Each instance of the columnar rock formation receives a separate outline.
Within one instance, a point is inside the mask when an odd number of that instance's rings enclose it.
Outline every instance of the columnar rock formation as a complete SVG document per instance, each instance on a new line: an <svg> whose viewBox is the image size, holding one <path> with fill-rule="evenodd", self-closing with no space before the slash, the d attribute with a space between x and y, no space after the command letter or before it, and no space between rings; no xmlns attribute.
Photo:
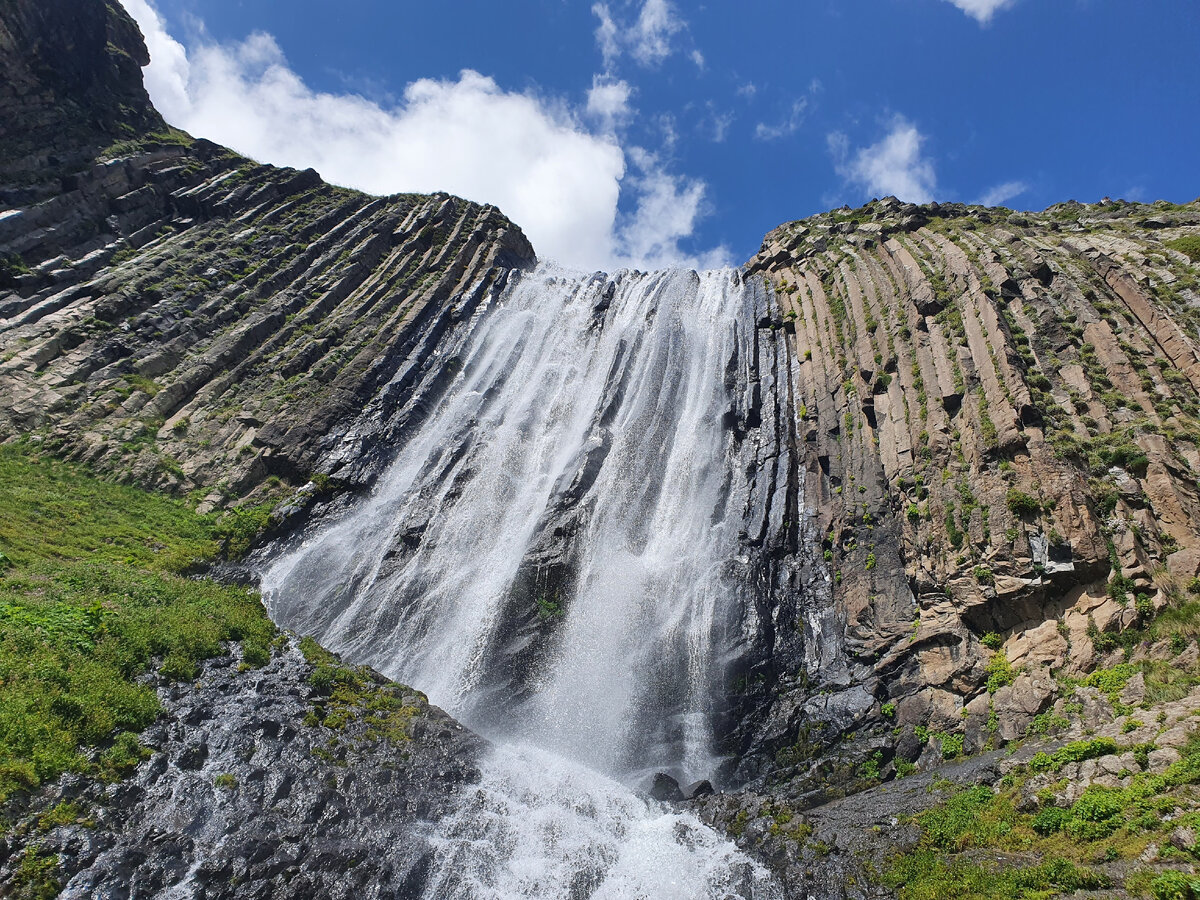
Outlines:
<svg viewBox="0 0 1200 900"><path fill-rule="evenodd" d="M12 398L1 415L6 433L42 432L51 445L100 469L141 483L179 491L203 488L244 496L270 474L303 484L316 463L318 448L334 444L366 404L428 363L441 335L504 281L508 267L532 264L533 254L522 234L497 211L444 195L377 198L325 185L316 174L258 165L198 141L189 147L152 148L104 161L73 177L68 191L0 219L0 244L29 268L0 289L0 371Z"/></svg>
<svg viewBox="0 0 1200 900"><path fill-rule="evenodd" d="M1195 261L1171 245L1200 226L1200 205L1064 204L1035 215L954 205L912 207L891 199L783 226L770 234L749 269L766 274L775 287L785 329L795 332L797 402L806 454L806 505L816 516L851 654L870 663L878 702L893 705L900 757L913 759L934 749L912 736L915 725L934 732L965 732L965 750L1019 737L1054 700L1054 674L1081 675L1113 656L1117 634L1181 600L1200 569L1200 404L1200 282ZM986 682L1000 668L1006 683L989 694Z"/></svg>

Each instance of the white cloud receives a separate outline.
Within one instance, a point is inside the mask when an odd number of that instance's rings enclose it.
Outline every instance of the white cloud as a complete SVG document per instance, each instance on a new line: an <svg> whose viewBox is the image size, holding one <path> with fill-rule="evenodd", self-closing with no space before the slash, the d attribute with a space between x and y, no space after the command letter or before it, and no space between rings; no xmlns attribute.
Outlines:
<svg viewBox="0 0 1200 900"><path fill-rule="evenodd" d="M770 141L790 136L799 130L804 121L809 105L824 88L819 79L813 78L810 83L806 95L795 98L786 114L778 121L774 123L758 122L755 131L756 139ZM747 98L751 98L755 95L753 85L748 85L751 89Z"/></svg>
<svg viewBox="0 0 1200 900"><path fill-rule="evenodd" d="M995 186L988 190L979 200L979 205L988 206L1003 206L1010 200L1024 193L1029 190L1029 185L1023 181L1009 181Z"/></svg>
<svg viewBox="0 0 1200 900"><path fill-rule="evenodd" d="M640 197L636 211L625 224L623 232L626 242L626 253L630 258L647 260L652 267L670 261L680 240L690 235L694 221L704 213L705 189L704 182L668 174L655 154L634 146L628 153L638 172L630 178ZM722 246L705 254L694 262L702 267L717 267L729 264L730 253Z"/></svg>
<svg viewBox="0 0 1200 900"><path fill-rule="evenodd" d="M875 144L858 150L851 155L848 138L843 133L834 133L828 136L829 149L834 159L836 171L846 180L877 196L892 195L909 202L923 203L931 201L936 187L936 179L933 165L921 152L925 138L914 125L898 114L892 120L888 134Z"/></svg>
<svg viewBox="0 0 1200 900"><path fill-rule="evenodd" d="M315 168L330 181L376 193L445 191L498 206L523 228L541 255L575 266L660 265L694 262L679 249L679 242L692 235L702 212L703 183L672 176L658 159L636 148L628 152L637 170L627 177L627 155L612 128L629 111L630 86L613 79L598 79L588 94L587 112L603 120L600 132L589 131L566 103L502 89L493 79L467 69L455 80L420 79L406 86L399 104L385 107L356 95L315 92L292 70L272 36L259 33L235 44L199 43L186 49L171 37L148 0L122 0L143 29L152 57L145 79L153 100L168 122L268 163Z"/></svg>
<svg viewBox="0 0 1200 900"><path fill-rule="evenodd" d="M706 104L706 115L700 124L700 130L708 136L714 143L723 143L726 138L733 123L736 119L736 114L731 111L721 111L713 101L709 100Z"/></svg>
<svg viewBox="0 0 1200 900"><path fill-rule="evenodd" d="M948 0L954 5L983 24L988 24L995 13L1010 7L1015 4L1016 0Z"/></svg>
<svg viewBox="0 0 1200 900"><path fill-rule="evenodd" d="M611 14L606 3L595 3L592 7L592 12L600 20L595 32L597 43L601 51L605 67L609 69L621 53L621 32Z"/></svg>
<svg viewBox="0 0 1200 900"><path fill-rule="evenodd" d="M674 38L687 29L686 23L678 14L670 0L643 0L640 11L634 20L623 23L617 21L607 3L597 2L592 7L592 11L599 21L595 34L606 69L610 69L619 57L626 52L643 66L652 67L658 65L675 51ZM689 55L698 68L704 68L704 57L697 49Z"/></svg>
<svg viewBox="0 0 1200 900"><path fill-rule="evenodd" d="M792 135L799 129L804 120L805 112L808 106L808 98L799 98L794 101L787 115L777 123L770 124L759 122L755 130L755 137L760 140L773 140Z"/></svg>
<svg viewBox="0 0 1200 900"><path fill-rule="evenodd" d="M606 130L613 130L629 118L633 111L629 104L633 91L627 82L603 75L594 75L592 88L587 93L587 112L599 121Z"/></svg>
<svg viewBox="0 0 1200 900"><path fill-rule="evenodd" d="M631 35L630 48L632 54L637 61L646 66L655 65L669 56L672 52L671 39L684 28L684 23L676 14L672 5L666 0L646 0Z"/></svg>

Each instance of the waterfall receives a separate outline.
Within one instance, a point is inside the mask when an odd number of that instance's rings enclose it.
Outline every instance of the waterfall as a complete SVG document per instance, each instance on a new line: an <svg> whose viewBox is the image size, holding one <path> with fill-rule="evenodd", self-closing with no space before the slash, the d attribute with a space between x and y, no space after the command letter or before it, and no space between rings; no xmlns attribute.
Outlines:
<svg viewBox="0 0 1200 900"><path fill-rule="evenodd" d="M691 816L666 813L621 785L644 786L653 772L668 771L682 781L714 776L721 761L712 734L731 656L753 610L745 598L745 559L739 556L749 478L735 434L737 371L748 351L739 323L755 322L754 295L734 270L582 276L543 265L475 314L469 338L445 365L455 376L437 404L409 432L370 494L272 562L262 581L274 619L426 692L433 701L501 743L476 794L445 827L435 896L770 896L763 873ZM550 820L556 852L530 835L507 841L495 821ZM647 852L688 870L678 892L638 868ZM486 834L491 851L466 851ZM567 862L577 850L595 870ZM544 862L558 851L560 872ZM466 852L471 866L451 862Z"/></svg>

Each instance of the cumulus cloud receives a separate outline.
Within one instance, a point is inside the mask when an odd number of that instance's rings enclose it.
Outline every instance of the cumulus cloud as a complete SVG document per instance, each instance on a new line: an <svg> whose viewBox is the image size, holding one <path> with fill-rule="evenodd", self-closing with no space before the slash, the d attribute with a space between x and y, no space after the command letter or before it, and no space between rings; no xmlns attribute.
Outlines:
<svg viewBox="0 0 1200 900"><path fill-rule="evenodd" d="M630 85L625 81L602 75L594 75L593 84L587 95L587 112L601 123L606 130L614 130L631 116L633 111L630 105L630 101L633 91Z"/></svg>
<svg viewBox="0 0 1200 900"><path fill-rule="evenodd" d="M925 139L916 126L898 114L892 120L887 134L875 144L851 152L847 136L839 132L828 135L829 149L834 159L836 171L849 183L853 184L876 196L892 195L909 202L924 203L932 200L936 182L933 164L921 152Z"/></svg>
<svg viewBox="0 0 1200 900"><path fill-rule="evenodd" d="M1024 193L1029 190L1029 185L1023 181L1010 181L995 186L986 191L978 202L984 206L999 206L1004 205L1010 200Z"/></svg>
<svg viewBox="0 0 1200 900"><path fill-rule="evenodd" d="M636 148L625 151L612 128L629 111L630 86L611 78L599 78L588 93L587 108L578 115L563 102L502 89L493 79L468 69L453 80L422 79L407 85L398 104L385 107L356 95L315 92L292 70L273 37L259 32L236 43L201 42L186 49L170 35L149 0L122 0L143 30L153 59L145 78L152 98L168 122L269 163L314 168L331 181L375 193L445 191L498 206L524 229L541 255L569 265L593 266L691 264L678 243L692 235L702 212L703 183L673 176L656 157ZM600 119L601 129L592 132L580 120L584 114Z"/></svg>
<svg viewBox="0 0 1200 900"><path fill-rule="evenodd" d="M611 69L621 54L626 53L643 66L652 67L659 64L677 50L673 39L687 28L685 21L680 17L670 0L643 0L637 16L631 21L619 22L606 2L596 2L591 9L598 20L595 36L607 69ZM704 68L704 57L697 49L689 55L698 68Z"/></svg>
<svg viewBox="0 0 1200 900"><path fill-rule="evenodd" d="M636 211L625 224L623 232L626 242L626 253L632 258L652 261L669 259L679 241L691 233L692 223L704 213L706 187L702 181L669 174L654 153L634 147L629 154L636 170L630 178L639 195ZM694 262L701 267L716 267L728 265L730 253L722 246L703 255Z"/></svg>
<svg viewBox="0 0 1200 900"><path fill-rule="evenodd" d="M947 0L982 24L988 24L995 13L1010 7L1015 4L1016 0Z"/></svg>

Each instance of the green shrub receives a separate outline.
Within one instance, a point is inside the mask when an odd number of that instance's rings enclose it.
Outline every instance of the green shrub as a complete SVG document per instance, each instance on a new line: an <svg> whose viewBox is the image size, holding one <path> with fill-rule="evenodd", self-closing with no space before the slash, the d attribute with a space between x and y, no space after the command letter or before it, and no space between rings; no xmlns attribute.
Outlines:
<svg viewBox="0 0 1200 900"><path fill-rule="evenodd" d="M1071 818L1070 811L1054 806L1047 806L1040 810L1033 818L1031 822L1032 829L1040 835L1047 836L1062 830Z"/></svg>
<svg viewBox="0 0 1200 900"><path fill-rule="evenodd" d="M999 650L993 654L986 666L985 671L988 677L987 682L987 689L989 693L994 693L1002 687L1010 686L1015 681L1016 673L1003 650Z"/></svg>
<svg viewBox="0 0 1200 900"><path fill-rule="evenodd" d="M239 559L249 550L258 536L272 523L271 512L273 508L272 502L249 507L239 507L228 510L217 522L214 528L215 535L222 541L222 554L229 559Z"/></svg>
<svg viewBox="0 0 1200 900"><path fill-rule="evenodd" d="M1036 498L1016 488L1010 488L1006 495L1006 502L1009 509L1013 514L1019 517L1032 516L1042 513L1042 504Z"/></svg>
<svg viewBox="0 0 1200 900"><path fill-rule="evenodd" d="M1075 839L1092 841L1101 839L1113 833L1123 823L1124 804L1121 790L1094 785L1090 785L1070 809L1071 820L1063 827Z"/></svg>
<svg viewBox="0 0 1200 900"><path fill-rule="evenodd" d="M1173 871L1160 874L1154 878L1149 886L1155 900L1200 900L1200 877Z"/></svg>
<svg viewBox="0 0 1200 900"><path fill-rule="evenodd" d="M964 745L964 738L963 734L939 732L932 735L939 743L941 753L944 759L948 760L955 759L963 753Z"/></svg>

